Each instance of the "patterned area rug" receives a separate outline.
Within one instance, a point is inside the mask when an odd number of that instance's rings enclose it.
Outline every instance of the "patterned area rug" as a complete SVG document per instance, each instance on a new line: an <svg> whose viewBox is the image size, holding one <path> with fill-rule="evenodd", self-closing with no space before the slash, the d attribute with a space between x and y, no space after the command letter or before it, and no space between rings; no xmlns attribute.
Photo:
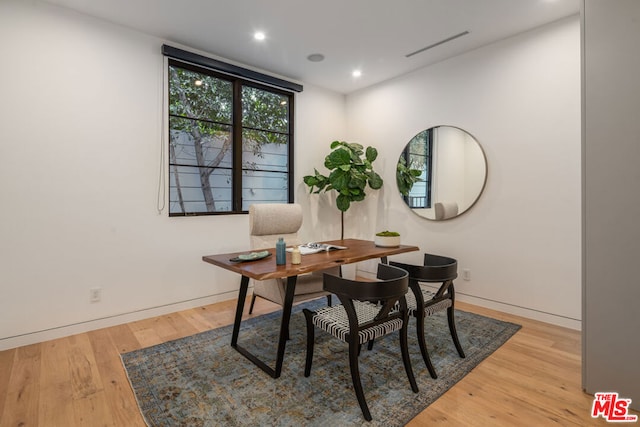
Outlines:
<svg viewBox="0 0 640 427"><path fill-rule="evenodd" d="M420 391L416 395L412 392L402 364L397 333L377 341L371 352L364 347L360 356L360 372L365 394L373 419L370 424L364 420L353 389L349 370L347 345L317 329L313 364L310 378L303 377L306 342L306 328L302 307L315 308L327 303L323 298L293 307L290 328L291 339L287 343L282 376L274 380L230 347L231 325L122 355L122 360L145 420L151 426L402 426L422 411L516 333L520 326L462 311L456 310L456 323L460 340L467 357L459 358L450 336L444 312L427 318L427 344L439 378L435 380L431 378L422 359L417 342L414 318L410 321L409 342L412 365ZM239 343L265 360L270 366L274 366L280 316L278 312L243 321Z"/></svg>

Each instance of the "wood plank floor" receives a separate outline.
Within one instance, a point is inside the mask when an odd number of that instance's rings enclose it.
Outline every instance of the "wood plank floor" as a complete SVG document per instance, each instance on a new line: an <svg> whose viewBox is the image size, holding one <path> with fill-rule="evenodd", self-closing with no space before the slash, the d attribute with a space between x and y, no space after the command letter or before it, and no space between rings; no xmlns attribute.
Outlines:
<svg viewBox="0 0 640 427"><path fill-rule="evenodd" d="M138 409L120 360L119 354L232 323L236 301L227 301L185 311L0 352L0 427L21 426L120 426L133 427L145 425ZM459 302L459 309L521 324L524 328L437 401L410 422L408 426L439 425L464 426L568 426L607 425L603 419L593 420L590 416L592 397L581 392L580 349L580 333L575 331L498 312ZM254 315L266 313L278 307L258 299Z"/></svg>

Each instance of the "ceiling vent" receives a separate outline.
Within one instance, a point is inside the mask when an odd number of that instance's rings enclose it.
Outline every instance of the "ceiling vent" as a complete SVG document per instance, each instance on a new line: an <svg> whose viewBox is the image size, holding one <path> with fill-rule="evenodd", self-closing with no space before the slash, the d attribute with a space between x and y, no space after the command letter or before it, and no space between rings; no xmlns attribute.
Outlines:
<svg viewBox="0 0 640 427"><path fill-rule="evenodd" d="M465 31L447 38L430 45L405 55L408 58L412 56L443 44L458 38L466 35L469 34L469 31Z"/></svg>

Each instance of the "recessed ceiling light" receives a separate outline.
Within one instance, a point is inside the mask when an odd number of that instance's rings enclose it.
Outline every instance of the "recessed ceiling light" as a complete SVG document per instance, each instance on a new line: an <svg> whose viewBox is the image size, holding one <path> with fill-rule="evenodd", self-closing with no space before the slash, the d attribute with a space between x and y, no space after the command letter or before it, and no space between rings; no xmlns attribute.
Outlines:
<svg viewBox="0 0 640 427"><path fill-rule="evenodd" d="M355 70L352 72L352 76L356 78L361 77L362 73L361 70Z"/></svg>
<svg viewBox="0 0 640 427"><path fill-rule="evenodd" d="M258 31L254 33L254 39L258 40L260 41L265 40L266 36L264 32Z"/></svg>
<svg viewBox="0 0 640 427"><path fill-rule="evenodd" d="M324 60L325 58L323 54L318 53L314 53L307 56L307 59L312 62L320 62Z"/></svg>

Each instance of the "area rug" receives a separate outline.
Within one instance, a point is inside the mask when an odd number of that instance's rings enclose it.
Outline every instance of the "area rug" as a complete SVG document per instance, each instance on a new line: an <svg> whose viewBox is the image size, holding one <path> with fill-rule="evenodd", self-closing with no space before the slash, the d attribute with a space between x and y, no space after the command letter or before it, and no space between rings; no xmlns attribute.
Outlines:
<svg viewBox="0 0 640 427"><path fill-rule="evenodd" d="M416 394L412 392L402 364L397 333L377 341L371 352L364 347L360 356L360 372L365 394L373 419L371 423L364 420L353 389L349 370L347 345L321 331L317 331L314 358L310 377L304 378L306 328L302 307L313 309L327 303L325 298L294 306L281 378L273 379L230 347L231 325L151 347L123 354L122 360L143 416L149 426L402 426L422 411L516 333L521 326L462 311L456 309L456 323L460 340L467 357L460 358L450 337L445 311L427 318L427 344L439 379L431 379L422 359L417 341L414 318L410 321L409 342L412 365L420 391ZM242 321L239 343L274 367L281 311Z"/></svg>

